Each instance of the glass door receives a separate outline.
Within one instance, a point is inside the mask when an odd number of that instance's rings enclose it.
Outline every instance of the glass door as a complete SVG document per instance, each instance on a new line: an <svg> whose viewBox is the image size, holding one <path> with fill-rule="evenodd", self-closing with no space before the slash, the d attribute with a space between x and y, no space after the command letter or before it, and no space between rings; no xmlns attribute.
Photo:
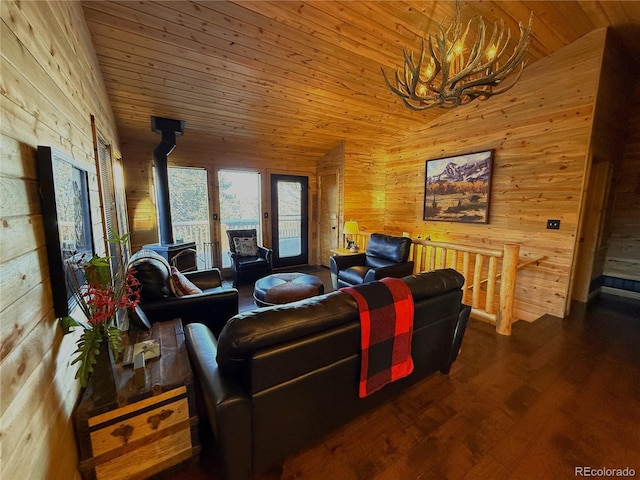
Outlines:
<svg viewBox="0 0 640 480"><path fill-rule="evenodd" d="M261 177L260 173L252 171L224 170L218 170L220 216L220 237L222 268L231 268L227 230L234 229L257 229L258 244L262 245L262 231L260 218L261 204Z"/></svg>
<svg viewBox="0 0 640 480"><path fill-rule="evenodd" d="M273 267L281 267L308 264L308 177L285 175L271 175L272 242L273 250Z"/></svg>

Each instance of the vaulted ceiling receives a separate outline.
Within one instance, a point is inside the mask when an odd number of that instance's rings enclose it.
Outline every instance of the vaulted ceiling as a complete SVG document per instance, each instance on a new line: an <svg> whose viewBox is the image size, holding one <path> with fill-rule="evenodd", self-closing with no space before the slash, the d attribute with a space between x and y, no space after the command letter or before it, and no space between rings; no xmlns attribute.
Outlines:
<svg viewBox="0 0 640 480"><path fill-rule="evenodd" d="M386 88L379 68L392 72L402 65L402 48L419 49L421 35L437 33L440 23L448 24L455 14L455 3L450 1L297 1L177 2L84 1L84 10L122 141L129 142L155 136L150 129L150 115L186 120L185 136L207 148L246 149L248 145L255 150L299 157L317 158L343 139L389 145L405 131L428 124L444 110L410 112ZM526 23L533 10L534 24L528 59L529 65L595 29L612 25L628 47L633 62L640 63L640 1L468 1L460 3L462 20L479 14L489 21L503 18L517 40L519 21Z"/></svg>

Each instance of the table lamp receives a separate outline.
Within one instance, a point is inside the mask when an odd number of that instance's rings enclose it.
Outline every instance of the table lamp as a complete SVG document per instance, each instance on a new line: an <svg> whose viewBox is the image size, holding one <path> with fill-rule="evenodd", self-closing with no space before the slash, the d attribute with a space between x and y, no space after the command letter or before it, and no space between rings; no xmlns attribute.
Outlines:
<svg viewBox="0 0 640 480"><path fill-rule="evenodd" d="M358 247L354 239L353 240L353 235L357 235L359 232L359 227L357 221L350 220L345 222L343 230L343 233L345 236L347 244L347 248L351 249L355 247L354 251L357 251ZM348 237L351 236L351 238Z"/></svg>

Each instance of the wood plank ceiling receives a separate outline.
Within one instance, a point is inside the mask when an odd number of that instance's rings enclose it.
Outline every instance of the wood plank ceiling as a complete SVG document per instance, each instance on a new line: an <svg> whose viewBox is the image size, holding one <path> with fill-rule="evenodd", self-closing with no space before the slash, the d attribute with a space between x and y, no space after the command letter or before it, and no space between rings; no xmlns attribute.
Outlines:
<svg viewBox="0 0 640 480"><path fill-rule="evenodd" d="M421 35L437 33L441 21L448 23L455 13L454 1L330 1L148 2L84 1L83 6L122 141L157 138L150 130L150 114L186 120L185 136L205 148L242 151L251 148L266 156L317 159L342 139L392 146L394 139L437 118L442 110L410 112L384 86L380 67L390 72L401 66L402 48L419 49ZM534 11L534 25L528 61L530 65L594 29L612 25L623 39L636 63L640 63L640 1L472 1L459 3L463 20L480 13L486 20L503 19L517 38L517 21L527 22L530 12Z"/></svg>

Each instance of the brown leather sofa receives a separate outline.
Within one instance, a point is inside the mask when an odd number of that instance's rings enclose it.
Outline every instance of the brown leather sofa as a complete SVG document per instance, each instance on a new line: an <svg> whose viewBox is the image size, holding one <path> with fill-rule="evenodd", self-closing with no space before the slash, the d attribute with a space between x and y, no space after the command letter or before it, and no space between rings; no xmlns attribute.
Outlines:
<svg viewBox="0 0 640 480"><path fill-rule="evenodd" d="M186 327L186 341L196 378L223 463L227 480L242 480L280 462L291 453L316 442L329 432L358 415L398 394L406 387L437 371L447 374L459 351L470 309L461 303L464 278L452 268L404 277L403 281L411 288L415 306L412 354L415 367L410 375L387 386L365 398L359 398L358 385L360 366L360 325L356 303L350 295L339 291L284 305L269 307L237 315L228 322L217 339L204 325L193 323Z"/></svg>

